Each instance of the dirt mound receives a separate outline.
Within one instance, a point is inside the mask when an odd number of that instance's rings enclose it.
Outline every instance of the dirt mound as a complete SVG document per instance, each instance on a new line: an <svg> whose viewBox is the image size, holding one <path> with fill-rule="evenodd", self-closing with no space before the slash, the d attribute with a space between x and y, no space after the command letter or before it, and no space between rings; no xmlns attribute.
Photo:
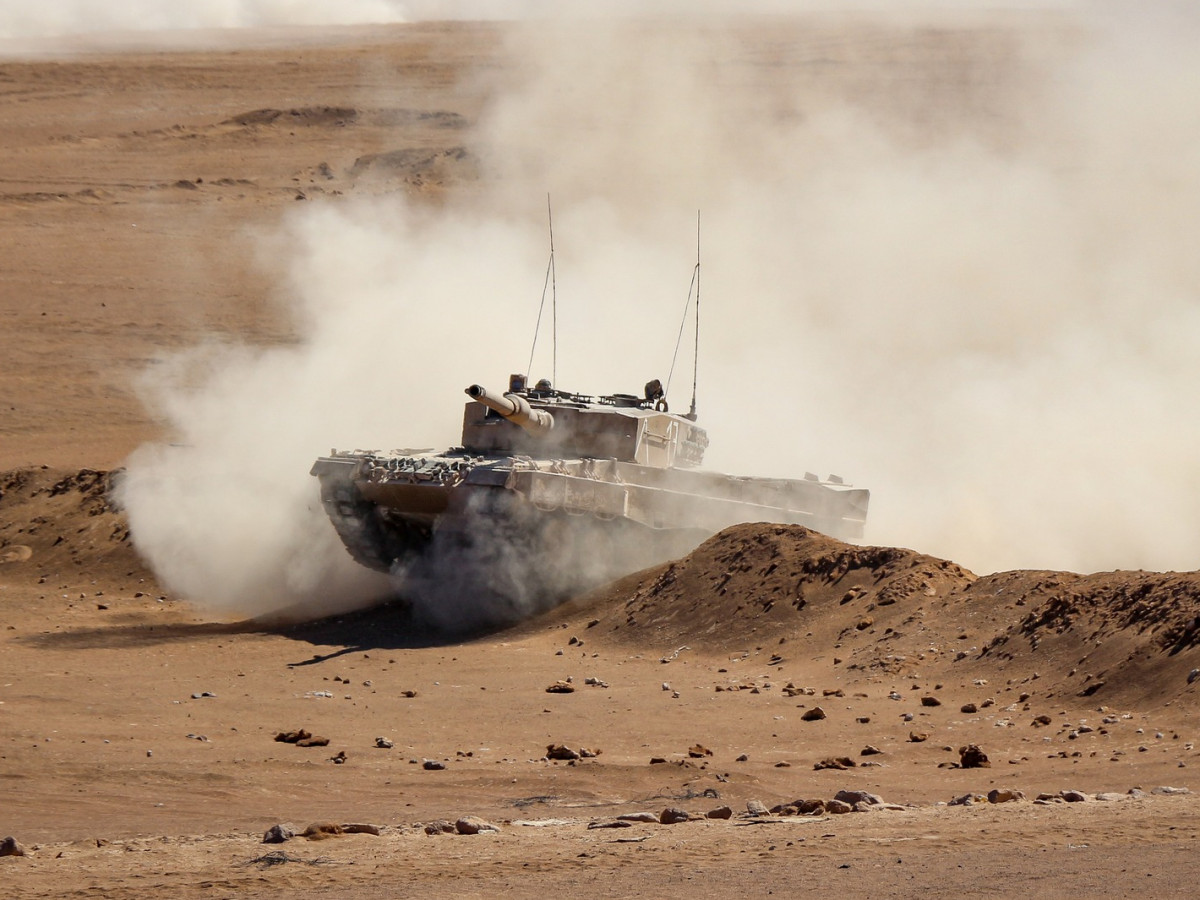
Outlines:
<svg viewBox="0 0 1200 900"><path fill-rule="evenodd" d="M108 496L115 473L85 468L75 472L40 466L0 472L0 564L6 568L5 577L13 581L43 578L52 573L71 573L74 577L108 575L153 579L133 550L125 517L112 504Z"/></svg>
<svg viewBox="0 0 1200 900"><path fill-rule="evenodd" d="M1044 697L1081 702L1168 702L1193 689L1187 679L1200 660L1200 574L1118 572L1081 575L1060 572L1016 571L978 577L952 562L897 548L851 546L799 526L740 525L718 534L683 559L626 578L560 612L560 619L609 640L657 651L686 645L698 653L766 652L777 662L789 657L831 661L857 682L923 677L987 684L1028 685Z"/></svg>
<svg viewBox="0 0 1200 900"><path fill-rule="evenodd" d="M355 108L324 106L311 106L286 110L267 108L253 110L234 116L222 123L244 126L282 124L291 127L299 125L305 126L342 125L351 123L357 119L359 112Z"/></svg>
<svg viewBox="0 0 1200 900"><path fill-rule="evenodd" d="M868 631L880 621L905 618L915 601L964 589L976 576L953 563L903 549L851 546L801 526L738 525L719 533L683 559L644 574L624 596L610 596L603 629L618 639L701 643L712 650L731 650L750 640L764 641L798 633L831 647L850 633Z"/></svg>

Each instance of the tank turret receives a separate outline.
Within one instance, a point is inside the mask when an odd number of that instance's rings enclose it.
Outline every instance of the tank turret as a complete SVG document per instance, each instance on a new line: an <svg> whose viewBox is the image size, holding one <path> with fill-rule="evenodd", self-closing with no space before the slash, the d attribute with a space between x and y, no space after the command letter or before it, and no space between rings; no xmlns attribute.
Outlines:
<svg viewBox="0 0 1200 900"><path fill-rule="evenodd" d="M521 427L531 434L538 436L548 433L554 427L554 418L549 412L539 409L533 409L525 398L515 393L498 395L475 383L464 391L475 401L482 404L509 421Z"/></svg>

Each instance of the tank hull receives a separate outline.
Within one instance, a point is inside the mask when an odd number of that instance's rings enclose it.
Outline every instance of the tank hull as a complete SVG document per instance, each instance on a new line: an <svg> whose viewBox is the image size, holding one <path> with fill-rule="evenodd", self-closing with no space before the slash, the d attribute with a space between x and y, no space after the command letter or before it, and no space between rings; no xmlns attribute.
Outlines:
<svg viewBox="0 0 1200 900"><path fill-rule="evenodd" d="M627 538L619 551L627 562L611 574L620 574L688 550L708 536L730 525L754 521L803 525L841 539L861 538L866 516L869 492L828 481L738 477L696 469L654 467L615 459L474 456L464 451L435 454L336 452L317 460L311 471L320 481L322 504L351 555L363 565L391 573L425 554L438 533L466 533L517 526L518 532L541 520L593 542L607 531Z"/></svg>

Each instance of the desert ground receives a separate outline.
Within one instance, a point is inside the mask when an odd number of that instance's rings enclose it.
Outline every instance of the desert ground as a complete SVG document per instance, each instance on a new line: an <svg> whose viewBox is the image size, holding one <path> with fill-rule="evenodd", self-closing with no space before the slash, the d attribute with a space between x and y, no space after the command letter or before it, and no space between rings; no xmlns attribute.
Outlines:
<svg viewBox="0 0 1200 900"><path fill-rule="evenodd" d="M290 626L207 614L160 582L140 556L109 490L128 454L163 431L134 395L134 379L172 353L214 336L270 347L298 340L245 236L300 204L398 192L419 205L469 204L490 172L472 131L505 71L502 25L459 23L261 35L218 45L103 47L0 61L0 313L2 324L0 484L0 833L23 852L0 858L6 897L450 896L836 894L848 897L1055 896L1195 896L1197 807L1200 574L1013 571L981 576L916 550L847 545L797 527L749 524L724 531L686 557L627 577L504 631L453 638L418 627L400 603ZM779 65L805 65L781 47L820 45L815 91L866 92L863 67L908 73L913 118L929 110L985 108L1008 42L1003 28L893 29L820 19L785 35L771 26L742 32L740 50ZM301 730L328 741L302 746L276 738ZM289 825L296 837L264 844L273 825Z"/></svg>

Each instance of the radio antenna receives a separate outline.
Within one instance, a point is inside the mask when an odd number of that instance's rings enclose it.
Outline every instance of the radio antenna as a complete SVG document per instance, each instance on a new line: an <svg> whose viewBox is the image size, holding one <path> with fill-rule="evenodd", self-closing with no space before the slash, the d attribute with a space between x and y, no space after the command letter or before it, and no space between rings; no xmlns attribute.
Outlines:
<svg viewBox="0 0 1200 900"><path fill-rule="evenodd" d="M694 421L697 415L697 406L696 402L697 396L699 338L700 320L700 277L701 273L700 254L701 246L700 223L700 210L697 210L697 256L695 270L696 301L695 308L695 327L693 369L693 390L688 418Z"/></svg>
<svg viewBox="0 0 1200 900"><path fill-rule="evenodd" d="M670 370L668 377L666 393L669 397L671 383L680 347L689 309L691 305L694 291L696 309L695 318L695 335L693 381L693 391L691 401L690 410L686 417L694 421L696 417L696 402L698 367L699 327L700 275L700 213L698 209L697 216L697 257L693 272Z"/></svg>
<svg viewBox="0 0 1200 900"><path fill-rule="evenodd" d="M550 253L532 346L526 375L531 377L533 361L545 303L547 288L551 291L552 309L552 383L557 384L557 319L556 296L556 276L554 260L554 245L553 236L552 213L549 194L547 194L547 205L550 247Z"/></svg>

